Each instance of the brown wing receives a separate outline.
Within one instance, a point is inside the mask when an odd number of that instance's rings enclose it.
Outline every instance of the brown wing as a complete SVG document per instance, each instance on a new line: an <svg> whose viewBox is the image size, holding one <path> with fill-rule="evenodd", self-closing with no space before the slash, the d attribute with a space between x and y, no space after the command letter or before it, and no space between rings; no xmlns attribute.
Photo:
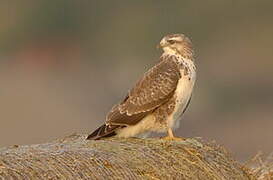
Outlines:
<svg viewBox="0 0 273 180"><path fill-rule="evenodd" d="M108 114L106 124L132 125L137 124L141 119L161 105L168 101L173 95L176 89L179 80L181 76L178 68L175 62L171 59L162 59L159 64L150 69L147 73L145 73L143 78L138 81L134 88L129 91L129 93L123 101L119 104L113 107L111 111ZM173 56L169 58L174 58Z"/></svg>

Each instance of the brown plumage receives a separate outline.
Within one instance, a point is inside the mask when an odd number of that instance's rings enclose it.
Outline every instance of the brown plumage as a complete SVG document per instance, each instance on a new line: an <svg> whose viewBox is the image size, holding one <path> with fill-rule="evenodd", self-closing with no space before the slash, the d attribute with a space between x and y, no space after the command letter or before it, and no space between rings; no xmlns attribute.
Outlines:
<svg viewBox="0 0 273 180"><path fill-rule="evenodd" d="M151 115L151 119L157 121L160 127L168 126L167 120L169 116L173 116L177 102L176 95L179 80L183 77L189 76L189 81L190 79L192 69L187 62L182 61L183 57L189 61L193 61L193 53L190 40L183 35L179 34L175 34L167 36L161 41L160 45L165 52L161 57L159 62L147 72L144 75L129 92L122 102L114 106L107 116L106 123L89 135L87 139L98 139L111 136L116 135L120 132L120 130L129 127L137 126L143 120ZM188 97L186 104L190 101ZM143 129L146 131L145 124ZM187 104L183 110L185 111Z"/></svg>
<svg viewBox="0 0 273 180"><path fill-rule="evenodd" d="M144 74L143 78L138 81L133 89L129 91L128 95L123 102L113 108L108 115L106 123L109 124L134 125L138 123L144 116L157 108L166 102L172 97L177 86L178 81L180 78L180 76L177 65L173 62L168 62L168 59L164 59L162 58L161 62Z"/></svg>

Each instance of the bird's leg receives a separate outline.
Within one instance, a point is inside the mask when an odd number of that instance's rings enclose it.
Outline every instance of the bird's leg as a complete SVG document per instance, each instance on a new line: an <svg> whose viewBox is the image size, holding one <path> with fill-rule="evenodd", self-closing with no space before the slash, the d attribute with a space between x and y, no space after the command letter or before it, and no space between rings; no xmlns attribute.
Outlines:
<svg viewBox="0 0 273 180"><path fill-rule="evenodd" d="M171 128L168 128L168 132L167 130L168 134L168 136L161 138L165 140L170 140L181 141L185 140L185 138L175 137Z"/></svg>

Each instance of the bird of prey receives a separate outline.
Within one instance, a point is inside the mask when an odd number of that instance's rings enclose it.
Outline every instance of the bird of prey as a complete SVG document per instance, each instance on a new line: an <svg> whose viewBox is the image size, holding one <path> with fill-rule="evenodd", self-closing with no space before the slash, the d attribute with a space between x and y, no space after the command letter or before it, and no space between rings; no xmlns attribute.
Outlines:
<svg viewBox="0 0 273 180"><path fill-rule="evenodd" d="M168 136L164 139L173 140L180 139L174 136L173 129L178 127L180 117L185 111L189 105L196 78L196 68L194 62L194 54L191 42L189 38L182 34L172 34L164 37L158 46L162 48L163 52L158 63L145 73L128 93L124 99L118 104L113 107L106 117L106 122L86 138L88 139L97 140L103 138L114 136L127 138L132 137L149 132L167 132Z"/></svg>

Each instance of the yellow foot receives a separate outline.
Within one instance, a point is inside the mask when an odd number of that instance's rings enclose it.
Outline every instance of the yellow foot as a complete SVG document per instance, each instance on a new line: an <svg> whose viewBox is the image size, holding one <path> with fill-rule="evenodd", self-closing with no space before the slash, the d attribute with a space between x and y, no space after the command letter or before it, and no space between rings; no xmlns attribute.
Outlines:
<svg viewBox="0 0 273 180"><path fill-rule="evenodd" d="M177 137L165 136L167 137L161 137L161 139L171 141L185 141L186 139L187 138Z"/></svg>

